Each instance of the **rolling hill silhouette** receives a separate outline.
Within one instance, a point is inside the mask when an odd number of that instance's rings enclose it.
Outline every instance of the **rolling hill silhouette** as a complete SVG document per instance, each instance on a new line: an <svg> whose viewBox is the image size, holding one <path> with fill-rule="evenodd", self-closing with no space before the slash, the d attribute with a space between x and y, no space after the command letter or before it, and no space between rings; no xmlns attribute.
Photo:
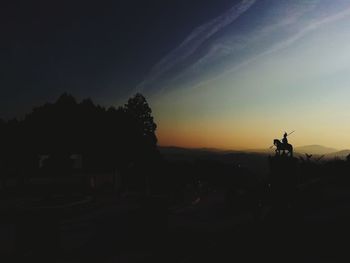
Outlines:
<svg viewBox="0 0 350 263"><path fill-rule="evenodd" d="M274 152L274 148L258 149L236 150L223 150L215 148L188 148L172 146L168 146L166 147L160 147L160 151L166 155L197 155L195 156L210 154L235 154L239 153L254 154L270 154ZM320 145L307 145L305 146L299 146L295 147L296 154L302 154L306 153L311 154L318 155L345 156L349 154L350 150L339 150L335 148L327 147Z"/></svg>
<svg viewBox="0 0 350 263"><path fill-rule="evenodd" d="M307 146L303 146L295 147L295 151L299 153L317 154L319 154L323 155L323 154L327 155L338 151L337 149L329 147L327 147L320 145L305 145Z"/></svg>
<svg viewBox="0 0 350 263"><path fill-rule="evenodd" d="M348 149L344 149L346 150L343 150L335 152L328 154L327 155L328 158L334 158L338 157L339 158L343 158L349 155L350 154L350 150Z"/></svg>
<svg viewBox="0 0 350 263"><path fill-rule="evenodd" d="M219 160L225 162L232 162L242 164L253 167L256 165L257 159L259 163L266 158L267 154L268 155L274 154L274 148L243 150L223 150L215 148L190 148L171 146L160 146L159 149L165 158L171 160L184 160L189 161L201 159L210 159ZM295 147L295 156L304 156L305 153L314 155L315 157L325 155L325 158L329 159L337 157L340 158L344 158L350 154L350 150L346 149L342 150L338 150L335 148L327 147L320 145L307 145L303 146ZM263 167L262 171L266 171L266 167ZM258 167L261 169L261 166Z"/></svg>

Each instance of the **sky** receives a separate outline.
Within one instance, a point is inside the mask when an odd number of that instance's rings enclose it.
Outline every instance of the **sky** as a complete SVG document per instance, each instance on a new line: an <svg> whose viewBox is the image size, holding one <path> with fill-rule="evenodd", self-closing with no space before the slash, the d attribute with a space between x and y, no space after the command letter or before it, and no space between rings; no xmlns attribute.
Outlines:
<svg viewBox="0 0 350 263"><path fill-rule="evenodd" d="M281 138L284 132L296 131L288 140L296 146L318 144L341 149L350 148L350 54L350 2L346 0L279 0L151 1L101 1L93 3L78 1L11 1L1 10L2 40L1 46L0 115L5 117L20 116L33 106L56 99L62 92L68 92L79 98L90 97L101 105L122 105L133 93L140 92L145 95L152 109L158 128L157 133L160 145L190 147L204 147L228 149L245 149L268 148L274 138Z"/></svg>

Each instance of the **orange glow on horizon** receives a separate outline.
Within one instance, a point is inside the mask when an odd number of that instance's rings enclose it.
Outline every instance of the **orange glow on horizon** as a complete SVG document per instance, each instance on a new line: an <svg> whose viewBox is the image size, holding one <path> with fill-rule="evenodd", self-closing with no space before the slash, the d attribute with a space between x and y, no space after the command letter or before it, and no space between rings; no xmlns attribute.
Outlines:
<svg viewBox="0 0 350 263"><path fill-rule="evenodd" d="M271 140L266 142L261 136L256 136L256 138L252 138L245 134L232 134L226 131L214 132L206 131L198 132L195 130L188 130L186 131L178 129L170 130L164 130L160 129L157 133L158 139L158 144L161 146L174 146L188 148L214 148L226 150L236 150L251 149L255 149L263 147L267 147Z"/></svg>

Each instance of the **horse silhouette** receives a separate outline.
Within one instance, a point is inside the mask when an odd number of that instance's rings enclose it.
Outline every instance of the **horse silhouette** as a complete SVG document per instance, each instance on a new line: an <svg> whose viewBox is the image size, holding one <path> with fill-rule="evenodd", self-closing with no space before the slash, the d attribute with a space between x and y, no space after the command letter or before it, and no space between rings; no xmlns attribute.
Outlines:
<svg viewBox="0 0 350 263"><path fill-rule="evenodd" d="M293 147L292 145L287 143L287 144L282 143L280 140L276 139L275 138L273 143L276 147L276 151L275 149L276 155L281 155L281 151L283 156L284 155L286 154L286 150L288 155L292 157L293 155Z"/></svg>

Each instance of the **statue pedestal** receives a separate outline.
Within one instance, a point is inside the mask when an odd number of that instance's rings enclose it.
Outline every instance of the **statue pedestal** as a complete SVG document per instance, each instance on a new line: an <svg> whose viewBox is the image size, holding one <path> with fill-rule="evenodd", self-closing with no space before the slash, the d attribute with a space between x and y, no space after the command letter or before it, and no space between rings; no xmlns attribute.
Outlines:
<svg viewBox="0 0 350 263"><path fill-rule="evenodd" d="M290 205L293 200L294 200L295 196L297 180L297 173L298 159L284 155L277 155L275 156L270 156L269 159L270 174L271 190L273 205L282 206Z"/></svg>

